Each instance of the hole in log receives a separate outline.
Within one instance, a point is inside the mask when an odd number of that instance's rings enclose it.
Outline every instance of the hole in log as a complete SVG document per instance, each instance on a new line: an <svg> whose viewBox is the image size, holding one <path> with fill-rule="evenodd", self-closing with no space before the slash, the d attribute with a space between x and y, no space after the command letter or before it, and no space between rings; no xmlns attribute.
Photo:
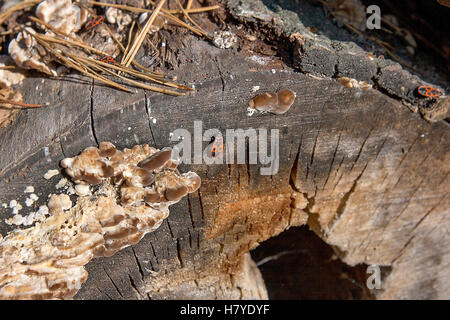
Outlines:
<svg viewBox="0 0 450 320"><path fill-rule="evenodd" d="M362 264L352 267L347 265L336 256L332 248L306 227L306 226L292 228L262 243L250 253L258 266L265 282L270 299L300 299L304 300L321 299L375 299L374 294L366 287L366 279L371 275L366 272L368 265Z"/></svg>

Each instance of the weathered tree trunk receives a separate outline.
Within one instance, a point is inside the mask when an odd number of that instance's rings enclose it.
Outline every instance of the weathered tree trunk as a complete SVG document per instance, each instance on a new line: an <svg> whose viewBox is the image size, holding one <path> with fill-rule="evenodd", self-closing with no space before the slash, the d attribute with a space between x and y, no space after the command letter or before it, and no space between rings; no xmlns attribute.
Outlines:
<svg viewBox="0 0 450 320"><path fill-rule="evenodd" d="M223 50L188 35L181 40L175 36L181 46L180 60L192 60L176 70L180 80L195 85L196 92L179 98L142 91L130 95L81 78L57 80L26 78L23 91L26 102L50 101L50 106L22 112L11 126L0 131L0 202L6 203L13 198L23 203L25 186L33 185L40 199L38 204L44 204L49 193L53 193L58 178L42 179L46 170L58 168L58 162L102 141L110 141L120 148L145 143L160 148L172 145L169 133L181 127L193 132L194 121L202 121L204 130L216 127L224 133L226 129L266 128L279 130L279 172L269 176L260 175L261 164L181 165L201 175L202 187L172 207L169 216L158 230L145 236L139 243L123 250L111 257L94 259L86 267L90 276L75 298L80 299L170 299L174 298L231 299L268 298L262 278L248 252L262 242L293 226L306 224L331 246L342 260L350 265L365 263L392 267L392 272L382 282L382 290L374 291L378 298L450 298L450 262L448 222L450 217L449 205L450 133L448 123L441 121L429 123L406 107L388 89L393 85L415 82L416 78L380 60L360 59L352 77L361 80L376 80L381 90L346 88L330 75L319 78L304 70L305 56L296 59L299 72L277 60L255 63L255 55L247 51ZM255 95L254 86L259 86L261 91L276 91L282 87L296 91L296 101L285 115L263 114L247 115L247 103ZM310 46L293 54L310 54L307 58L321 66L337 56L320 46L315 50L329 56L313 55ZM370 70L368 79L358 78L359 70ZM1 208L0 215L3 219L11 216L9 209ZM12 228L1 222L0 232L4 235ZM346 52L340 52L339 61L346 61Z"/></svg>

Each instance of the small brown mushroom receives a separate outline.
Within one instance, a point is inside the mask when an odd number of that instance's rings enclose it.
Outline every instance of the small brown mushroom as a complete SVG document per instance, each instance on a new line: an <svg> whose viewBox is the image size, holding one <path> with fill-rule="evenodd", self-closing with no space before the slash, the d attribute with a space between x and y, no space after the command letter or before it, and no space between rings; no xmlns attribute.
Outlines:
<svg viewBox="0 0 450 320"><path fill-rule="evenodd" d="M83 181L87 183L92 185L96 185L102 182L102 179L98 176L92 173L83 173L77 180Z"/></svg>
<svg viewBox="0 0 450 320"><path fill-rule="evenodd" d="M108 178L113 176L114 174L114 169L113 167L109 165L103 164L102 167L102 177L104 178Z"/></svg>
<svg viewBox="0 0 450 320"><path fill-rule="evenodd" d="M112 24L117 24L118 28L117 31L121 31L132 22L132 19L130 15L125 13L119 9L110 7L106 10L105 15L107 21Z"/></svg>
<svg viewBox="0 0 450 320"><path fill-rule="evenodd" d="M276 114L283 114L289 110L293 103L295 99L295 93L288 89L282 89L275 93L266 92L256 96L248 102L250 108L265 112L270 112Z"/></svg>
<svg viewBox="0 0 450 320"><path fill-rule="evenodd" d="M131 205L137 204L143 200L145 191L143 188L131 186L122 186L120 192L121 190L121 200L122 204L126 204Z"/></svg>
<svg viewBox="0 0 450 320"><path fill-rule="evenodd" d="M104 239L107 240L115 240L122 239L126 237L132 233L134 233L138 230L134 227L131 228L127 227L121 227L123 228L119 228L113 231L109 231L104 234Z"/></svg>
<svg viewBox="0 0 450 320"><path fill-rule="evenodd" d="M168 169L173 170L177 169L177 168L179 164L179 162L175 160L172 159L170 160L166 163L164 167Z"/></svg>
<svg viewBox="0 0 450 320"><path fill-rule="evenodd" d="M128 172L124 173L124 176L127 182L127 185L131 186L140 187L145 187L152 184L155 180L154 176L151 172L147 170L142 168L137 167Z"/></svg>
<svg viewBox="0 0 450 320"><path fill-rule="evenodd" d="M143 187L145 187L151 185L155 180L154 175L147 171L148 170L142 169L141 168L141 172L143 172L141 176L142 182L141 182Z"/></svg>
<svg viewBox="0 0 450 320"><path fill-rule="evenodd" d="M341 77L337 79L338 82L346 87L350 88L354 88L363 90L367 90L373 87L372 86L372 85L364 81L359 81L355 79L346 77Z"/></svg>
<svg viewBox="0 0 450 320"><path fill-rule="evenodd" d="M278 104L276 109L270 112L272 112L278 114L282 114L288 111L295 99L295 93L292 91L288 89L283 89L279 91L278 91L277 95L278 99Z"/></svg>
<svg viewBox="0 0 450 320"><path fill-rule="evenodd" d="M104 227L110 227L115 226L121 222L125 217L122 215L115 215L110 218L109 219L100 221L101 226Z"/></svg>
<svg viewBox="0 0 450 320"><path fill-rule="evenodd" d="M80 196L85 196L90 195L91 191L90 193L89 185L83 184L77 184L74 189L75 189L77 195Z"/></svg>
<svg viewBox="0 0 450 320"><path fill-rule="evenodd" d="M17 66L27 69L34 69L55 77L57 74L56 69L53 63L50 55L48 55L46 51L30 34L36 34L35 30L27 26L24 30L18 33L15 39L11 40L8 46L8 52L10 56L14 61Z"/></svg>

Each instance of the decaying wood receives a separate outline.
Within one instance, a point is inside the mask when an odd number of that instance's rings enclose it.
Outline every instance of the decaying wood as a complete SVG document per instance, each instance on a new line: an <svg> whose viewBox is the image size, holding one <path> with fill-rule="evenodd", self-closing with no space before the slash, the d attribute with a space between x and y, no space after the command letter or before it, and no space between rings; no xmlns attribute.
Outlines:
<svg viewBox="0 0 450 320"><path fill-rule="evenodd" d="M58 177L46 181L42 176L50 169L56 169L61 158L74 156L86 147L108 140L121 148L143 143L160 148L171 145L169 133L181 127L193 132L194 121L202 121L204 130L216 127L220 130L257 128L278 129L280 133L279 152L280 169L276 175L262 176L259 172L261 165L180 165L199 174L203 180L201 188L172 207L169 216L157 231L149 234L140 242L119 252L112 257L94 259L86 267L90 277L75 297L79 299L105 299L230 298L235 299L268 298L262 279L248 252L261 242L293 226L308 224L349 266L361 263L391 266L392 272L382 283L382 290L374 291L378 298L448 298L450 294L449 244L448 222L450 218L449 204L450 134L448 122L429 123L394 98L376 89L361 90L346 87L331 77L319 78L292 69L276 61L263 64L255 63L249 53L218 49L191 36L185 36L183 51L193 61L177 69L180 83L195 84L196 92L182 97L173 97L140 90L137 94L123 93L79 77L57 80L25 79L23 92L25 101L42 102L41 91L51 106L21 112L12 126L0 130L0 143L3 151L0 157L0 203L7 203L13 198L23 203L25 186L33 185L40 199L38 204L44 204L48 194L54 192ZM254 86L259 86L261 91L275 92L284 87L296 92L296 101L284 115L262 114L247 115L248 101L255 96ZM387 71L376 73L387 87L391 82ZM0 208L2 220L11 216L10 209ZM4 236L11 227L1 222L0 231Z"/></svg>

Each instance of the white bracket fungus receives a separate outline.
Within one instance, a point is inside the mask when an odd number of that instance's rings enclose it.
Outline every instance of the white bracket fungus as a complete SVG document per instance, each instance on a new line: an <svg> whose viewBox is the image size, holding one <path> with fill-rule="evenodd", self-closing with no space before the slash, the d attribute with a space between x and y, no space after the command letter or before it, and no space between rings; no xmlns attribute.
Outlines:
<svg viewBox="0 0 450 320"><path fill-rule="evenodd" d="M88 274L84 267L94 257L109 256L123 248L136 243L147 233L157 229L169 213L169 205L176 203L184 196L197 190L200 186L200 177L194 172L180 174L177 168L177 162L171 158L172 151L168 148L158 150L147 145L136 145L131 149L117 150L113 144L103 141L99 148L91 147L86 149L78 156L62 160L61 165L78 186L98 185L92 195L80 196L74 206L68 196L64 194L51 196L48 205L51 215L43 219L28 229L16 229L0 240L0 299L55 299L72 298L87 278Z"/></svg>
<svg viewBox="0 0 450 320"><path fill-rule="evenodd" d="M59 174L59 171L55 169L50 169L52 170L48 170L44 175L44 178L47 180L51 179L54 175L55 176Z"/></svg>
<svg viewBox="0 0 450 320"><path fill-rule="evenodd" d="M38 5L36 9L36 16L51 26L64 33L69 34L78 31L87 19L87 11L73 4L71 0L45 0Z"/></svg>
<svg viewBox="0 0 450 320"><path fill-rule="evenodd" d="M27 69L35 69L52 76L57 76L56 70L44 48L36 42L36 40L29 34L27 32L34 34L36 31L29 27L26 27L25 30L18 33L15 39L11 40L8 47L8 51L11 58L13 59L17 66Z"/></svg>

